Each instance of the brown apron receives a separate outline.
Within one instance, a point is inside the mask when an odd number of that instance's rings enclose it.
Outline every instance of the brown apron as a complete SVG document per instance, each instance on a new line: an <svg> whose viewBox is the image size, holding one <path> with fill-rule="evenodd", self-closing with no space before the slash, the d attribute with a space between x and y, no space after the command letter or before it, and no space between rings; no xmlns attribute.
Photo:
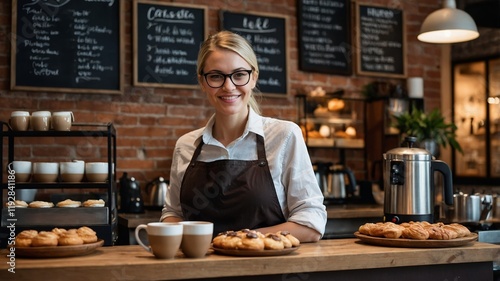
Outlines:
<svg viewBox="0 0 500 281"><path fill-rule="evenodd" d="M196 161L203 145L203 140L198 146L195 151L182 181L180 197L184 220L200 220L214 222L214 235L229 230L252 229L280 224L286 221L282 212L267 162L263 137L257 134L257 146L258 160L219 160L211 162Z"/></svg>

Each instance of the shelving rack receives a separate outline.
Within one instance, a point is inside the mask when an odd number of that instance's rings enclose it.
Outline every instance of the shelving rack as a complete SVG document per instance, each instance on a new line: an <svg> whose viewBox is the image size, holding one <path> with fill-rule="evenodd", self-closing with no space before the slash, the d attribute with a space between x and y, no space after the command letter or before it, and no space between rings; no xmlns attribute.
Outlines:
<svg viewBox="0 0 500 281"><path fill-rule="evenodd" d="M104 245L113 245L117 238L117 234L116 171L116 131L112 123L73 123L71 131L13 131L7 122L2 122L2 130L0 140L0 156L2 160L0 164L1 171L0 176L1 191L0 198L2 205L2 218L0 232L0 245L5 246L10 233L7 227L8 209L5 205L4 191L8 188L10 183L4 178L7 164L15 160L15 138L30 138L59 137L82 138L97 137L106 138L108 170L108 181L101 183L82 182L76 183L68 183L64 182L46 183L31 182L23 183L15 183L15 190L22 189L52 189L56 188L73 189L106 189L106 203L104 208L70 208L28 209L15 211L29 222L21 222L17 219L16 233L25 229L50 230L55 227L76 228L85 225L96 231L98 237L104 240ZM107 215L106 223L100 223L92 224L92 217L97 212ZM74 222L67 222L63 225L59 225L60 221L54 219L54 216L62 218L70 217ZM7 139L7 162L4 161L4 139ZM34 223L38 218L41 222Z"/></svg>

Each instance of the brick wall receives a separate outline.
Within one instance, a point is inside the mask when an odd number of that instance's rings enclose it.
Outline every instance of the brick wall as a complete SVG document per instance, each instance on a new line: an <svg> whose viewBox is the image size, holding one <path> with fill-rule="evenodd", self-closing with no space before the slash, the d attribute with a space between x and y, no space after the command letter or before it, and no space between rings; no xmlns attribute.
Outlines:
<svg viewBox="0 0 500 281"><path fill-rule="evenodd" d="M77 122L113 122L117 130L117 174L119 178L124 170L144 183L160 175L168 178L173 147L178 137L187 132L204 125L207 118L213 112L203 93L197 90L134 87L131 82L132 78L131 18L132 0L125 0L125 73L124 90L121 95L63 93L22 91L10 91L10 61L11 1L0 1L0 120L7 121L12 110L48 110L52 111L67 110L73 111ZM360 90L363 85L376 80L404 84L404 80L364 77L354 74L349 77L298 71L296 1L292 0L188 0L186 1L175 1L209 6L209 32L217 31L217 12L221 9L243 12L262 12L283 14L289 16L288 45L290 56L288 60L290 72L289 79L292 89L287 98L278 98L264 97L262 105L264 115L296 121L296 113L294 96L297 92L321 86L329 92L341 88L354 92ZM441 49L434 45L417 42L416 37L421 23L427 14L442 6L434 0L413 1L401 0L365 0L364 3L400 8L406 13L407 63L408 76L424 76L426 108L440 107L439 53ZM66 148L54 139L38 141L37 149L25 146L16 156L35 161L80 158L90 154L91 158L99 158L103 151L83 148L97 145L96 140L81 144L78 148ZM362 177L363 155L356 151L347 153L348 164L356 169L358 177ZM318 157L338 158L335 151L317 152L312 152L313 158Z"/></svg>

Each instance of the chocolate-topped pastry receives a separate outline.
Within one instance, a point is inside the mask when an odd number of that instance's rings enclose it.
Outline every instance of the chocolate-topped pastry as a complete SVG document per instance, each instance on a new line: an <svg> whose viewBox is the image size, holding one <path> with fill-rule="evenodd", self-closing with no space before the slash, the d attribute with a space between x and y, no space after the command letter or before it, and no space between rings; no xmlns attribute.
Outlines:
<svg viewBox="0 0 500 281"><path fill-rule="evenodd" d="M264 241L265 249L272 250L280 250L284 249L284 245L280 235L275 234L273 233L269 233L265 235Z"/></svg>

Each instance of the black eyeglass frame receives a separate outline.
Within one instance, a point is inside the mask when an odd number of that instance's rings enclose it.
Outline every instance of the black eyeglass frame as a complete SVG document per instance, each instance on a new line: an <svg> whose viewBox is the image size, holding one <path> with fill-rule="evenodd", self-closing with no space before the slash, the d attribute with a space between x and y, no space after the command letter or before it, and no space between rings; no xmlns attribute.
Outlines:
<svg viewBox="0 0 500 281"><path fill-rule="evenodd" d="M233 72L229 74L225 74L220 72L213 72L205 73L201 73L202 76L204 76L206 82L209 87L214 88L222 88L224 85L228 77L235 86L244 86L248 84L250 80L253 69L248 70L246 69L241 69L243 70L238 70ZM208 81L207 76L214 73L224 76L223 83L222 82L221 86L215 87L211 85L210 84ZM239 72L247 72L249 75L248 81L246 83L239 85L234 82L232 78L232 76Z"/></svg>

